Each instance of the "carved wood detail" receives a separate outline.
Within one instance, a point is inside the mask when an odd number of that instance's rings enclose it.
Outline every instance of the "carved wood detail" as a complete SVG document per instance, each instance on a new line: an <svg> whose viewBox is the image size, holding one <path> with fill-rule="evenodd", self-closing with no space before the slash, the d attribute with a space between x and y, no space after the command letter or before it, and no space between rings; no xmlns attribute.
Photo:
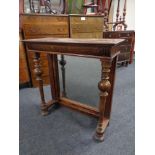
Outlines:
<svg viewBox="0 0 155 155"><path fill-rule="evenodd" d="M36 78L37 82L38 80L39 89L41 100L41 111L42 115L47 115L48 113L48 109L47 109L45 100L43 87L43 83L42 76L41 78L42 72L40 62L40 53L35 53L34 56L34 61L33 59L34 63L34 71Z"/></svg>
<svg viewBox="0 0 155 155"><path fill-rule="evenodd" d="M111 61L103 61L101 60L102 71L101 76L101 80L98 85L98 87L100 91L100 95L99 110L99 120L96 130L95 139L100 140L98 141L103 141L104 139L104 133L105 129L104 125L105 117L105 107L107 103L107 98L109 94L111 88L111 84L109 78L110 80L110 75Z"/></svg>

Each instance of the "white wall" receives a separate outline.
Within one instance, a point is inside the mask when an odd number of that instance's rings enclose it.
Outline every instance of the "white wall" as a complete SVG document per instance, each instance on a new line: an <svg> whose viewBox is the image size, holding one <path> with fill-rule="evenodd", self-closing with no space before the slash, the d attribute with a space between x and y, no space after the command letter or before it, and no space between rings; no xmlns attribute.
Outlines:
<svg viewBox="0 0 155 155"><path fill-rule="evenodd" d="M127 30L135 30L135 0L127 0L127 4L126 15L126 24L128 25ZM114 10L113 21L116 21L116 15L118 0L112 0L114 3ZM124 1L124 0L120 0L120 14L122 18L123 16Z"/></svg>

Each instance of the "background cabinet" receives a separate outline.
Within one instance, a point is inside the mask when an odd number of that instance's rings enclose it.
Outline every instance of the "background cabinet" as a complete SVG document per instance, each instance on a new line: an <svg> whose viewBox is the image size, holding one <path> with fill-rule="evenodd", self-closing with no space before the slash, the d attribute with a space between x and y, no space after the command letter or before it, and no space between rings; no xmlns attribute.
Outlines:
<svg viewBox="0 0 155 155"><path fill-rule="evenodd" d="M134 50L135 38L135 32L133 31L109 31L107 32L103 32L103 38L121 38L126 39L122 45L121 46L120 56L119 54L118 58L118 62L121 63L125 63L127 65L128 63L132 63L133 59Z"/></svg>
<svg viewBox="0 0 155 155"><path fill-rule="evenodd" d="M73 38L102 38L103 36L103 32L104 18L103 16L99 16L83 15L70 15L70 37Z"/></svg>
<svg viewBox="0 0 155 155"><path fill-rule="evenodd" d="M35 15L26 14L21 17L22 26L24 37L24 39L30 39L44 37L58 37L62 38L69 37L69 33L68 16L66 15L43 15ZM42 53L41 56L41 60L42 64L41 68L43 72L43 76L42 74L43 80L45 85L49 84L49 76L48 65L46 57L46 54ZM33 70L34 69L33 64L34 64L33 61L34 54L27 49L28 65L29 65L31 78L32 84L35 87L39 86L38 85L35 79L35 76Z"/></svg>

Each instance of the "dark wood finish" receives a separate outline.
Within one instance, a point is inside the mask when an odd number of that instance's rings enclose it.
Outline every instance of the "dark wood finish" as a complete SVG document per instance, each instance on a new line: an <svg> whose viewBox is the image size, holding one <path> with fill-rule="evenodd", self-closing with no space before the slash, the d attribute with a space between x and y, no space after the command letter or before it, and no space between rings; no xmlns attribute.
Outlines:
<svg viewBox="0 0 155 155"><path fill-rule="evenodd" d="M111 111L113 91L114 86L115 74L115 70L117 59L119 52L119 48L124 40L125 39L82 39L60 38L41 38L39 39L32 39L24 40L28 49L33 52L39 54L35 54L35 68L36 78L39 82L39 86L42 103L42 112L48 112L48 108L57 102L65 106L70 108L96 117L99 119L95 135L94 137L96 140L103 141L104 137L104 133L109 123ZM101 76L101 80L98 85L100 92L100 97L99 110L96 108L76 102L64 97L60 97L58 71L56 55L54 54L62 54L86 57L90 57L97 58L101 60L101 65L102 69ZM54 101L49 101L49 104L46 104L45 101L43 91L43 82L41 78L40 61L39 57L40 53L47 53L48 55L50 78L50 83L52 91L52 94Z"/></svg>
<svg viewBox="0 0 155 155"><path fill-rule="evenodd" d="M61 55L61 60L59 62L60 66L61 64L62 78L62 85L63 89L62 92L62 96L65 97L67 96L66 89L66 82L65 78L66 78L65 74L65 70L66 60L64 59L64 55Z"/></svg>
<svg viewBox="0 0 155 155"><path fill-rule="evenodd" d="M24 35L24 39L29 39L43 37L60 37L64 38L65 37L69 37L69 31L68 16L66 15L52 15L34 14L23 14L22 16L21 14L21 19L22 27ZM43 77L44 85L50 84L49 83L49 75L47 58L47 54L43 53L42 52L40 56L41 58L41 68L43 72L42 79ZM38 84L35 79L35 76L33 70L34 69L33 65L33 61L34 53L32 52L27 52L28 62L28 66L30 69L30 73L33 87L37 87L38 85Z"/></svg>
<svg viewBox="0 0 155 155"><path fill-rule="evenodd" d="M128 63L132 63L133 59L134 48L135 40L135 33L132 29L131 31L113 31L103 32L103 38L121 38L126 39L124 43L121 45L120 50L120 55L118 57L118 63L125 63L123 64L128 65Z"/></svg>

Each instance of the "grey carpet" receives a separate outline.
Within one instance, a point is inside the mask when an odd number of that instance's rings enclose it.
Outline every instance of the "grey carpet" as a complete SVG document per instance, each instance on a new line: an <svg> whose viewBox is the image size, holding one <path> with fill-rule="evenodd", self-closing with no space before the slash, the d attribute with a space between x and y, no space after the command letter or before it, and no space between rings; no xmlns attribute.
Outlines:
<svg viewBox="0 0 155 155"><path fill-rule="evenodd" d="M112 112L110 124L108 128L105 133L105 140L103 143L99 143L95 142L92 138L97 124L97 120L95 118L76 112L64 107L60 107L59 109L53 109L50 115L44 117L40 115L40 109L39 105L40 101L38 89L30 88L20 90L20 155L135 155L135 145L134 140L135 136L134 119L135 81L134 77L135 75L135 67L133 63L126 68L126 67L117 68L116 78L116 82L114 94ZM100 79L100 63L96 60L83 58L83 59L67 57L67 63L66 67L67 77L67 88L68 96L72 99L86 103L91 105L98 106L98 91L97 84ZM50 93L49 86L45 87L46 99L50 99Z"/></svg>

